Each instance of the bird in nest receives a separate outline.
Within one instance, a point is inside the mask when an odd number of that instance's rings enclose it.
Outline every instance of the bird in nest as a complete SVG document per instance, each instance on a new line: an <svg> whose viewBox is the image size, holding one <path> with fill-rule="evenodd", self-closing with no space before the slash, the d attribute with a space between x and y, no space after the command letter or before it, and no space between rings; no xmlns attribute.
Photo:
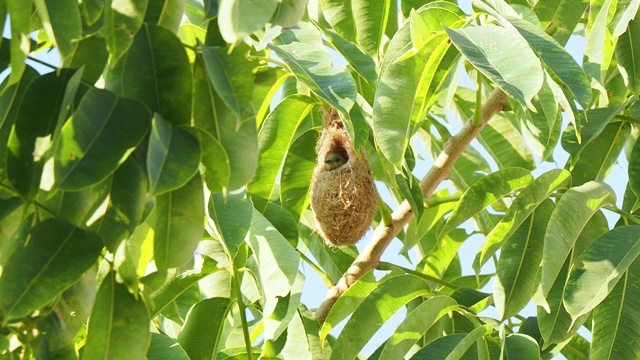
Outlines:
<svg viewBox="0 0 640 360"><path fill-rule="evenodd" d="M324 163L325 170L329 171L334 170L340 167L345 164L346 161L345 161L344 157L339 154L335 153L329 153L325 158L325 165Z"/></svg>

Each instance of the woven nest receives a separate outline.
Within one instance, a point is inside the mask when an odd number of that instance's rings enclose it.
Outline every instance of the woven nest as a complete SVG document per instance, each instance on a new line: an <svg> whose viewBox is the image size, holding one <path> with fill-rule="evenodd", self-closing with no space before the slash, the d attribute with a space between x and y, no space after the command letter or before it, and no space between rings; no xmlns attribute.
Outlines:
<svg viewBox="0 0 640 360"><path fill-rule="evenodd" d="M325 110L322 134L316 147L318 158L314 171L311 187L311 207L314 213L316 221L319 227L319 232L329 246L352 245L361 239L370 226L377 208L377 194L369 166L361 150L361 156L357 156L352 141L344 127L342 122L335 110Z"/></svg>

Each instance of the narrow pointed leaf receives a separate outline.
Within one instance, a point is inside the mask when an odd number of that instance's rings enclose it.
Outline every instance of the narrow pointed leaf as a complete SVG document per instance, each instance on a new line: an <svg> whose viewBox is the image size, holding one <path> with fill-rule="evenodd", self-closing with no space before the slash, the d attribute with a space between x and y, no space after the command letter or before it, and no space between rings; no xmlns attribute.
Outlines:
<svg viewBox="0 0 640 360"><path fill-rule="evenodd" d="M190 359L214 359L217 353L222 332L227 315L233 302L230 298L215 297L200 301L191 308L188 314L184 325L177 339L178 342L189 356Z"/></svg>
<svg viewBox="0 0 640 360"><path fill-rule="evenodd" d="M262 213L265 209L268 201L273 197L277 190L276 180L297 130L300 125L315 105L313 99L303 95L295 95L282 100L265 120L258 137L259 143L259 151L258 166L253 177L247 186L255 207Z"/></svg>
<svg viewBox="0 0 640 360"><path fill-rule="evenodd" d="M592 143L587 145L571 171L573 181L573 185L580 185L590 180L603 181L611 168L616 163L618 156L622 150L631 131L631 126L625 122L615 122L607 125L599 136Z"/></svg>
<svg viewBox="0 0 640 360"><path fill-rule="evenodd" d="M158 25L166 28L175 33L177 33L182 20L185 7L185 0L148 0L148 7L145 15L144 22Z"/></svg>
<svg viewBox="0 0 640 360"><path fill-rule="evenodd" d="M112 65L114 64L127 52L134 41L135 36L141 28L148 5L148 0L106 0L104 6L104 24L103 32L109 51Z"/></svg>
<svg viewBox="0 0 640 360"><path fill-rule="evenodd" d="M144 210L146 198L147 186L147 179L143 168L134 158L130 158L113 174L113 179L111 183L108 202L104 217L100 219L96 226L98 232L102 235L104 243L108 250L114 253L122 240L132 234L140 221Z"/></svg>
<svg viewBox="0 0 640 360"><path fill-rule="evenodd" d="M146 360L190 360L189 356L176 340L173 339L169 336L157 333L152 333L150 346L146 354Z"/></svg>
<svg viewBox="0 0 640 360"><path fill-rule="evenodd" d="M554 203L548 200L540 204L535 210L506 241L502 247L499 261L496 266L496 277L493 289L494 302L500 319L506 319L517 314L529 302L535 287L535 280L542 258L544 242L544 233L554 208Z"/></svg>
<svg viewBox="0 0 640 360"><path fill-rule="evenodd" d="M203 256L202 266L198 269L190 270L180 274L167 282L159 289L153 293L152 297L154 305L150 312L151 318L153 318L158 314L164 310L164 308L174 301L199 281L212 274L222 269L217 266L217 262L207 256Z"/></svg>
<svg viewBox="0 0 640 360"><path fill-rule="evenodd" d="M352 0L352 6L358 42L365 51L368 54L375 58L378 56L383 36L385 32L388 16L390 10L395 10L396 6L390 4L397 5L390 0L372 1Z"/></svg>
<svg viewBox="0 0 640 360"><path fill-rule="evenodd" d="M533 112L528 110L523 111L524 113L520 118L520 130L527 143L536 154L544 161L550 161L553 157L553 153L560 137L562 123L561 108L557 102L550 85L549 81L545 81L540 91L532 100L533 105L537 108L537 112ZM517 108L516 113L520 113Z"/></svg>
<svg viewBox="0 0 640 360"><path fill-rule="evenodd" d="M543 174L522 190L506 213L504 217L486 237L485 243L474 264L474 270L479 271L481 266L493 255L503 242L508 240L511 236L538 206L544 200L553 192L560 189L567 189L570 185L571 181L569 172L561 169L554 169Z"/></svg>
<svg viewBox="0 0 640 360"><path fill-rule="evenodd" d="M156 197L156 213L154 223L154 256L158 269L163 269L181 266L193 257L193 253L202 237L204 229L204 198L202 178L197 174L186 184L180 188Z"/></svg>
<svg viewBox="0 0 640 360"><path fill-rule="evenodd" d="M310 184L309 179L311 178L316 161L317 155L313 149L318 139L318 132L312 129L304 133L292 142L289 148L283 163L280 184L280 200L283 207L288 211L298 220L307 207L309 203L309 190Z"/></svg>
<svg viewBox="0 0 640 360"><path fill-rule="evenodd" d="M439 239L440 238L459 225L497 200L514 191L531 183L534 180L529 171L521 168L511 168L498 171L488 175L472 185L463 195L445 224L438 234Z"/></svg>
<svg viewBox="0 0 640 360"><path fill-rule="evenodd" d="M538 343L534 339L527 335L521 334L510 334L505 338L504 349L504 359L515 359L519 358L536 359L540 358L540 349Z"/></svg>
<svg viewBox="0 0 640 360"><path fill-rule="evenodd" d="M586 75L570 54L543 30L524 20L510 17L509 21L520 33L538 55L550 72L553 77L559 79L561 84L567 87L574 98L585 108L586 108L591 100L591 89L590 82Z"/></svg>
<svg viewBox="0 0 640 360"><path fill-rule="evenodd" d="M296 77L305 84L315 93L347 117L356 100L356 85L351 75L345 67L332 65L333 57L324 49L318 46L320 42L315 43L315 38L320 38L316 28L309 24L305 24L300 30L287 30L274 40L275 45L269 46L289 67ZM313 44L309 38L313 37Z"/></svg>
<svg viewBox="0 0 640 360"><path fill-rule="evenodd" d="M151 120L151 113L144 105L134 100L119 97L109 91L97 89L91 89L86 94L72 117L62 128L59 140L56 145L54 152L54 164L55 184L59 189L68 190L76 190L96 184L112 174L141 141L143 137L149 131ZM106 154L103 149L110 149Z"/></svg>
<svg viewBox="0 0 640 360"><path fill-rule="evenodd" d="M508 95L518 101L524 106L532 107L531 100L540 89L543 83L544 75L540 62L529 46L520 35L510 30L493 25L484 26L461 29L446 29L447 33L460 52L467 57L472 64L481 72L490 79ZM517 61L518 67L513 67L513 61Z"/></svg>
<svg viewBox="0 0 640 360"><path fill-rule="evenodd" d="M0 304L4 317L4 321L24 317L46 305L74 283L95 263L102 249L102 242L99 235L78 228L68 223L58 219L50 219L39 223L31 229L28 243L19 247L12 253L3 267L0 279L0 290L3 300ZM68 259L75 259L71 264Z"/></svg>
<svg viewBox="0 0 640 360"><path fill-rule="evenodd" d="M383 324L399 309L415 298L429 293L428 285L421 278L411 275L401 275L389 279L381 284L368 295L355 311L345 326L332 349L332 359L355 359L358 354L371 337L378 329Z"/></svg>
<svg viewBox="0 0 640 360"><path fill-rule="evenodd" d="M353 0L346 1L326 0L322 0L322 9L325 18L341 37L353 43L357 43L357 31L355 23L355 18L352 5Z"/></svg>
<svg viewBox="0 0 640 360"><path fill-rule="evenodd" d="M589 1L583 0L579 1L567 0L540 0L535 4L534 11L544 26L552 25L558 28L553 37L562 45L565 45L570 35L573 33L576 26L589 5Z"/></svg>
<svg viewBox="0 0 640 360"><path fill-rule="evenodd" d="M629 268L622 276L607 298L593 310L593 335L590 353L592 359L610 359L616 357L622 359L635 357L640 351L640 316L638 300L640 296L640 260L636 259Z"/></svg>
<svg viewBox="0 0 640 360"><path fill-rule="evenodd" d="M595 182L589 182L581 186L572 188L565 193L557 204L547 228L545 236L540 286L541 294L546 298L561 272L562 265L568 257L575 242L586 223L601 207L615 203L615 195L612 189L607 184Z"/></svg>
<svg viewBox="0 0 640 360"><path fill-rule="evenodd" d="M192 79L189 61L184 47L176 35L167 29L156 25L145 24L136 35L130 48L125 55L107 75L106 80L106 88L113 91L122 96L133 98L147 105L152 112L157 112L165 119L174 125L189 125L191 121Z"/></svg>
<svg viewBox="0 0 640 360"><path fill-rule="evenodd" d="M194 176L198 169L198 165L201 159L201 150L197 139L191 134L185 130L175 127L157 115L153 120L151 134L149 141L147 157L147 171L150 183L149 193L159 195L177 189L183 186Z"/></svg>
<svg viewBox="0 0 640 360"><path fill-rule="evenodd" d="M213 222L220 238L225 244L230 253L228 256L235 257L239 247L242 245L252 222L253 206L251 201L244 198L244 193L230 194L226 197L219 193L211 195L208 206L208 215Z"/></svg>
<svg viewBox="0 0 640 360"><path fill-rule="evenodd" d="M228 186L230 175L230 168L229 159L225 150L221 143L214 137L204 130L197 128L188 128L189 131L198 138L200 146L202 150L201 168L200 170L203 176L203 179L209 190L214 193L220 191Z"/></svg>
<svg viewBox="0 0 640 360"><path fill-rule="evenodd" d="M380 356L381 359L403 359L410 350L418 341L424 333L440 319L449 312L457 308L458 304L452 298L445 296L439 295L428 299L420 304L410 313L404 319L397 328L384 347Z"/></svg>
<svg viewBox="0 0 640 360"><path fill-rule="evenodd" d="M239 42L256 31L263 28L266 23L270 20L276 9L278 4L278 0L219 0L218 9L218 17L220 32L225 41L232 44Z"/></svg>
<svg viewBox="0 0 640 360"><path fill-rule="evenodd" d="M50 0L34 0L34 4L48 37L52 40L53 44L60 52L64 64L69 64L69 60L74 54L78 46L78 42L82 36L82 24L79 5L75 0L56 1Z"/></svg>
<svg viewBox="0 0 640 360"><path fill-rule="evenodd" d="M29 25L32 8L32 0L6 0L7 8L10 14L10 28L12 36L10 44L11 72L9 76L9 84L17 83L20 79L26 68L26 60L30 52L31 42L29 36Z"/></svg>
<svg viewBox="0 0 640 360"><path fill-rule="evenodd" d="M606 297L631 264L640 253L640 226L622 226L609 231L594 241L584 252L580 257L582 264L579 268L575 268L571 273L565 288L565 305L570 314L575 317L588 313Z"/></svg>
<svg viewBox="0 0 640 360"><path fill-rule="evenodd" d="M434 103L444 82L458 59L459 53L450 43L449 39L442 31L442 26L453 26L453 22L448 24L433 23L429 31L434 33L415 55L402 59L406 51L412 47L410 30L410 26L406 25L398 31L390 43L380 74L379 85L375 95L373 106L373 118L375 137L380 148L385 157L398 168L400 168L412 129L417 124L423 121L427 111ZM438 10L429 8L412 16L428 16L429 12ZM444 19L450 21L454 19Z"/></svg>
<svg viewBox="0 0 640 360"><path fill-rule="evenodd" d="M125 285L116 282L115 273L111 272L103 281L98 292L88 325L86 343L83 349L83 359L143 359L151 340L151 334L149 330L149 315L141 297L137 298L131 294Z"/></svg>
<svg viewBox="0 0 640 360"><path fill-rule="evenodd" d="M236 116L239 122L243 121L247 117L251 115L250 101L251 102L255 76L253 73L254 64L245 57L249 49L247 45L241 44L235 47L231 52L226 48L207 46L200 46L204 62L209 78L214 89L229 109L231 109Z"/></svg>
<svg viewBox="0 0 640 360"><path fill-rule="evenodd" d="M490 334L491 330L490 326L485 325L474 329L469 333L458 333L450 335L446 335L431 342L414 354L411 358L413 360L438 359L446 360L451 359L458 359L463 358L470 346L484 336Z"/></svg>
<svg viewBox="0 0 640 360"><path fill-rule="evenodd" d="M43 166L47 158L48 151L51 144L51 137L54 132L58 118L58 114L62 111L62 100L67 85L74 72L69 70L62 70L60 74L52 73L41 76L31 83L25 93L16 116L14 126L7 144L8 150L6 161L6 169L9 180L20 195L27 199L31 199L35 194L40 184ZM39 106L33 106L36 102Z"/></svg>
<svg viewBox="0 0 640 360"><path fill-rule="evenodd" d="M640 17L635 20L629 22L627 29L620 37L617 43L615 52L619 64L625 70L628 87L633 94L638 97L640 93L640 66L637 62L637 59L640 58Z"/></svg>
<svg viewBox="0 0 640 360"><path fill-rule="evenodd" d="M251 220L251 224L247 241L252 250L260 271L260 278L266 302L274 301L289 294L295 281L300 258L299 254L279 232L277 232L265 217L258 211L254 209Z"/></svg>

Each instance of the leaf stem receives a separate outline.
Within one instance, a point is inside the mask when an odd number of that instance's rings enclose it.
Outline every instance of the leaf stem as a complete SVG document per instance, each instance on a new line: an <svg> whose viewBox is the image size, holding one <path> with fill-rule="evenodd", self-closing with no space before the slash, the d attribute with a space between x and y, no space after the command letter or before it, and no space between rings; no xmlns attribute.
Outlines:
<svg viewBox="0 0 640 360"><path fill-rule="evenodd" d="M424 273L407 268L386 262L381 262L377 268L379 270L392 270L393 267L400 269L408 273L422 278L426 280L446 287L451 289L456 290L460 288L460 286L454 284L438 278L425 274Z"/></svg>
<svg viewBox="0 0 640 360"><path fill-rule="evenodd" d="M602 208L613 212L621 216L626 219L631 221L636 224L640 224L640 219L639 219L635 216L621 209L614 205L609 205Z"/></svg>
<svg viewBox="0 0 640 360"><path fill-rule="evenodd" d="M277 65L285 69L289 70L289 67L285 64L284 63L274 59L270 57L265 57L259 56L249 55L248 54L247 59L252 60L262 61L269 62L273 64Z"/></svg>
<svg viewBox="0 0 640 360"><path fill-rule="evenodd" d="M317 273L325 285L328 289L334 286L335 286L335 284L331 278L317 265L308 257L301 251L297 248L296 250L300 255L303 260Z"/></svg>
<svg viewBox="0 0 640 360"><path fill-rule="evenodd" d="M248 324L246 316L246 306L242 298L242 294L240 284L240 279L238 275L238 272L232 260L231 262L231 271L233 279L232 281L234 285L234 291L236 295L240 316L242 325L243 335L245 342L245 347L247 352L247 356L249 360L253 360L253 355L251 343L251 338L249 332Z"/></svg>

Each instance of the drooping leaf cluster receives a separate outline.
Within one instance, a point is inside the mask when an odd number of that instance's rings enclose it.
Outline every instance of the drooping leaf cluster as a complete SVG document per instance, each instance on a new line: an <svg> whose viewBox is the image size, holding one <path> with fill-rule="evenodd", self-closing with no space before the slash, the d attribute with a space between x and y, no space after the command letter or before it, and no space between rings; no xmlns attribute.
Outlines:
<svg viewBox="0 0 640 360"><path fill-rule="evenodd" d="M640 207L640 101L640 24L638 0L473 0L467 14L456 1L402 0L0 0L0 27L10 36L0 41L0 68L5 76L0 88L0 359L273 359L405 359L539 359L561 354L570 359L632 359L640 357L640 218L633 213ZM337 283L359 253L357 247L328 248L317 233L308 197L323 109L336 108L357 149L365 154L383 198L373 225L384 227L397 203L407 201L416 216L396 236L411 267L381 262L381 277L369 272L339 298L321 325L302 298L303 292L322 296L323 290L305 288L305 278L314 270L329 288ZM487 123L453 166L445 187L425 200L418 184L426 166L456 143L455 128L481 125L481 105L495 89L508 95L507 106ZM407 314L375 351L362 351L377 330L403 307ZM483 238L472 264L463 264L458 252L465 240ZM621 157L627 159L628 185L606 177ZM587 39L580 64L566 49L573 36ZM525 307L537 309L537 316L523 316ZM489 307L497 312L495 318L485 316Z"/></svg>

